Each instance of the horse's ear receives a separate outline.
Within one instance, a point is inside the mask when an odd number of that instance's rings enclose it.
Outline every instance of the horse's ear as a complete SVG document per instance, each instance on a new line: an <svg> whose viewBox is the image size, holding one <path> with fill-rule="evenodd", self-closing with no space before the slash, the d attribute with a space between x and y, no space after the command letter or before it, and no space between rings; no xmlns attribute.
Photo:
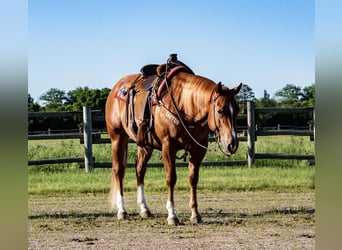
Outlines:
<svg viewBox="0 0 342 250"><path fill-rule="evenodd" d="M238 92L239 92L243 84L241 82L239 85L235 87L231 90L235 96Z"/></svg>
<svg viewBox="0 0 342 250"><path fill-rule="evenodd" d="M220 82L218 82L217 91L220 95L222 92L222 83Z"/></svg>

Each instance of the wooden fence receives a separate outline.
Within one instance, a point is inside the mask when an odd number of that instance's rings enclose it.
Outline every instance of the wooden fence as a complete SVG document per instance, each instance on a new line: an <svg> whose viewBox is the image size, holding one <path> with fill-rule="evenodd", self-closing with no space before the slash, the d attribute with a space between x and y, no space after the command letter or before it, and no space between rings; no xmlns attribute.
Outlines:
<svg viewBox="0 0 342 250"><path fill-rule="evenodd" d="M104 121L104 116L98 111L91 111L91 107L83 107L83 112L29 112L28 117L36 117L41 116L46 117L83 116L83 132L81 131L72 133L28 135L28 140L66 139L80 139L80 143L84 145L84 157L63 158L51 159L31 160L27 161L29 166L48 164L70 163L74 162L83 163L85 168L86 172L91 172L93 168L106 168L111 167L111 163L106 163L96 162L93 154L92 145L95 144L110 143L110 139L101 137L102 133L92 131L92 121ZM309 160L314 161L314 155L305 155L273 154L255 153L255 143L258 136L283 135L287 135L310 136L313 140L314 136L314 130L293 130L283 129L263 131L264 130L257 130L255 123L255 114L259 112L312 112L314 118L314 112L313 108L255 108L254 103L249 101L247 104L247 116L239 116L238 119L246 120L247 127L238 127L238 131L247 130L247 136L238 136L239 141L248 141L248 146L247 159L245 160L203 162L202 166L217 166L240 165L247 165L250 167L254 165L256 159L290 159ZM163 163L149 163L149 166L161 167ZM177 162L176 166L187 166L189 163L181 162ZM209 137L210 142L214 141L214 137ZM128 166L134 166L134 163L128 163Z"/></svg>
<svg viewBox="0 0 342 250"><path fill-rule="evenodd" d="M255 144L258 136L274 136L283 135L306 136L310 136L310 140L314 140L315 136L315 128L306 130L283 129L271 130L258 130L255 123L255 115L258 113L276 112L299 113L308 112L312 112L313 118L313 124L315 124L315 116L314 109L306 107L290 108L255 108L253 102L249 101L247 103L247 126L248 130L247 137L248 145L247 160L248 166L253 166L256 159L289 159L308 160L314 163L315 156L311 154L290 154L268 153L255 153Z"/></svg>

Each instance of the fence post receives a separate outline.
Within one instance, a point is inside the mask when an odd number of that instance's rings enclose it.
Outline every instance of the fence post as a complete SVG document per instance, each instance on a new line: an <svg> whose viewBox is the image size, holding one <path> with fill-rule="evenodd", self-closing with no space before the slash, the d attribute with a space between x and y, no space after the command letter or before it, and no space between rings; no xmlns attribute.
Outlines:
<svg viewBox="0 0 342 250"><path fill-rule="evenodd" d="M92 171L93 167L93 163L92 146L92 124L91 111L91 107L87 106L83 106L83 119L84 127L83 131L84 137L84 155L85 171L88 173Z"/></svg>
<svg viewBox="0 0 342 250"><path fill-rule="evenodd" d="M247 124L248 128L247 132L248 150L248 167L250 167L254 165L255 161L255 113L254 102L250 101L247 101Z"/></svg>

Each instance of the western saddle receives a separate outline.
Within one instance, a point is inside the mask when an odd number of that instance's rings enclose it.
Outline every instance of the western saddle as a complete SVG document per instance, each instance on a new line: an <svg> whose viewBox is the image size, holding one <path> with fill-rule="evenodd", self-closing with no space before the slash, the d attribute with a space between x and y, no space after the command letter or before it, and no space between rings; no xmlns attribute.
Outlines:
<svg viewBox="0 0 342 250"><path fill-rule="evenodd" d="M182 71L192 74L195 74L189 67L180 61L177 60L177 54L170 54L166 64L150 64L142 67L140 71L141 74L133 81L125 84L126 102L126 124L136 137L136 141L139 146L146 147L151 147L155 139L160 145L161 143L154 132L154 120L152 112L152 106L156 104L165 92L165 87L166 83L169 84L172 77Z"/></svg>

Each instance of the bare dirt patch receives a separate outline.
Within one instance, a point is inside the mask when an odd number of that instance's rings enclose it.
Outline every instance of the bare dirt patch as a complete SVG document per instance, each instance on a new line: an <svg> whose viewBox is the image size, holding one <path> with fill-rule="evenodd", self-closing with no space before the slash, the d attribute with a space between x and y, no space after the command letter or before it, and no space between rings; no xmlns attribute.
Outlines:
<svg viewBox="0 0 342 250"><path fill-rule="evenodd" d="M314 249L315 233L315 225L314 190L300 192L272 192L268 191L242 192L225 192L200 194L198 198L200 211L204 222L199 225L194 225L189 221L190 213L188 206L188 192L176 193L176 206L181 225L176 227L167 225L166 219L167 215L165 207L165 194L147 194L147 200L154 217L147 219L141 219L138 214L135 193L126 193L126 207L130 215L127 221L117 222L115 215L108 210L107 196L103 194L96 195L92 194L47 197L43 196L30 196L28 201L29 211L29 231L28 243L29 249L46 249L50 248L59 249L144 249L210 249Z"/></svg>

